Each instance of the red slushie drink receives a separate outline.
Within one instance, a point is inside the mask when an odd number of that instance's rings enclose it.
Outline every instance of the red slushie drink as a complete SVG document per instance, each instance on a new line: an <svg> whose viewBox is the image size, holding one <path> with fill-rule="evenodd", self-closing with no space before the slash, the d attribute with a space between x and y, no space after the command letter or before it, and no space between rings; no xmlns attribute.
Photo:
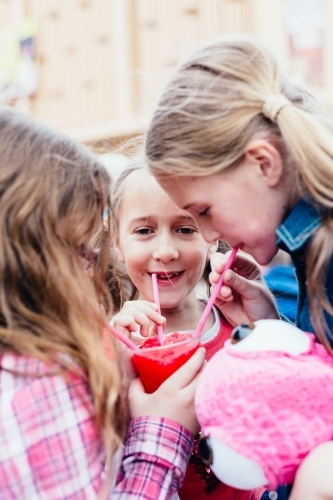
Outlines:
<svg viewBox="0 0 333 500"><path fill-rule="evenodd" d="M165 341L163 346L159 345L158 336L149 337L140 348L141 349L132 353L132 361L140 376L143 385L146 392L149 393L156 391L161 384L190 358L198 348L200 344L200 336L195 337L193 332L189 333L183 333L175 332L170 335L165 336Z"/></svg>

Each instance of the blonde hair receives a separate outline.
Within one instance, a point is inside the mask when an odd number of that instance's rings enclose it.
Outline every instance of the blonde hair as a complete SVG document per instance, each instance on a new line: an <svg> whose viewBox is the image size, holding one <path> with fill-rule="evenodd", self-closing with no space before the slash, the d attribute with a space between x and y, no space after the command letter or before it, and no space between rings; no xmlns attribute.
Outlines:
<svg viewBox="0 0 333 500"><path fill-rule="evenodd" d="M229 37L207 46L195 53L181 65L165 89L153 117L146 139L146 155L151 172L157 177L182 176L204 176L237 166L242 160L248 143L251 139L259 137L268 139L278 148L284 162L285 174L291 190L302 196L306 195L325 208L325 216L320 227L312 239L307 261L307 274L312 320L317 334L322 342L330 349L326 335L333 339L325 321L323 310L332 315L333 309L325 293L325 276L332 253L333 211L333 125L327 111L317 103L312 96L287 81L280 72L274 57L257 41L243 37Z"/></svg>
<svg viewBox="0 0 333 500"><path fill-rule="evenodd" d="M124 416L123 403L120 395L120 380L115 345L113 345L114 358L113 362L108 361L103 352L102 339L103 320L98 304L98 298L93 284L87 277L77 256L76 247L95 229L98 222L102 223L103 209L110 205L110 180L106 171L89 150L63 135L31 119L3 107L0 111L0 294L0 354L12 352L37 358L50 366L50 374L60 373L70 382L74 373L89 386L93 401L96 426L102 433L106 448L107 462L110 468L113 453L120 442L124 431ZM104 240L101 251L101 277L108 259L109 242ZM104 294L103 281L97 277L97 291Z"/></svg>

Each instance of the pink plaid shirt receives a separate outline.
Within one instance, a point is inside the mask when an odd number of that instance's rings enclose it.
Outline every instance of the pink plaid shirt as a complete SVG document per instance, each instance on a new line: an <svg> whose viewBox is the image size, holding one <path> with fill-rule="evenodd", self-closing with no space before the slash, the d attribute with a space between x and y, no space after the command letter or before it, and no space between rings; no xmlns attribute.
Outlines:
<svg viewBox="0 0 333 500"><path fill-rule="evenodd" d="M103 444L93 422L93 405L87 385L79 378L69 385L62 376L21 377L10 373L5 369L43 374L49 370L43 363L35 359L5 353L1 358L0 385L0 500L35 500L39 499L52 500L59 499L82 500L95 499L102 484L105 456ZM188 431L171 420L148 417L135 418L131 423L116 486L109 495L110 499L143 500L168 499L180 488L194 440Z"/></svg>

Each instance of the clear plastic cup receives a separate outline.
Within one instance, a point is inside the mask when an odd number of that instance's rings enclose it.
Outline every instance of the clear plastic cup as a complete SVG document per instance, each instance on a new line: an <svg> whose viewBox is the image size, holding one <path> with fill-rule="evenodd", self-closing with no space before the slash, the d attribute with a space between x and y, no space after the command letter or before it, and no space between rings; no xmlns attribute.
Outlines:
<svg viewBox="0 0 333 500"><path fill-rule="evenodd" d="M161 346L142 348L132 353L132 362L139 374L144 388L147 393L155 392L162 383L188 360L200 346L200 336L195 336L193 331L181 332L179 334L190 334L191 338L174 343Z"/></svg>

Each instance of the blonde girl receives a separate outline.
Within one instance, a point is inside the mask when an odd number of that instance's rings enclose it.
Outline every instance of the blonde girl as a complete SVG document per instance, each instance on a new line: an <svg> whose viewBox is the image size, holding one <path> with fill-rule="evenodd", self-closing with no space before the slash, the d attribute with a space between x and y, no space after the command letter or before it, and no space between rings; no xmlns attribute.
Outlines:
<svg viewBox="0 0 333 500"><path fill-rule="evenodd" d="M197 432L197 424L192 407L196 375L203 361L204 353L200 352L189 360L189 364L152 398L145 395L139 382L135 380L130 390L131 421L120 475L112 492L110 485L112 457L124 436L126 416L121 396L116 344L110 340L113 357L111 361L105 357L101 338L105 322L98 304L101 297L106 297L102 279L109 256L109 241L103 241L98 253L91 245L91 240L101 225L104 210L110 206L110 179L105 169L96 160L93 154L65 136L9 109L1 108L0 113L0 366L0 490L2 499L23 498L72 499L105 498L147 499L166 498L179 487L193 443L192 433ZM95 289L88 272L98 255L101 260L100 270ZM168 394L171 389L179 404L187 419L181 417ZM179 443L180 448L170 446L169 440ZM164 404L173 406L174 417Z"/></svg>
<svg viewBox="0 0 333 500"><path fill-rule="evenodd" d="M221 237L231 246L240 245L262 265L268 264L280 247L289 253L295 266L300 288L297 323L303 330L314 332L331 353L333 344L333 137L332 117L311 95L289 82L281 73L273 56L257 41L240 37L222 39L198 51L182 64L165 89L153 117L146 140L146 154L150 169L158 181L180 208L189 212L195 219L205 239L209 242ZM257 267L240 255L235 263L236 271L228 270L220 297L220 305L224 314L231 323L278 316L277 311L262 283L262 279ZM291 496L292 500L314 500L333 497L332 463L333 443L329 443L309 455L300 470ZM225 257L213 261L213 284L223 268Z"/></svg>
<svg viewBox="0 0 333 500"><path fill-rule="evenodd" d="M199 322L205 307L205 301L199 300L196 295L196 287L202 277L210 257L217 250L217 241L207 244L200 234L193 218L177 208L171 200L145 168L143 160L138 159L136 164L124 171L115 185L112 196L112 216L115 250L121 262L125 264L130 278L138 290L136 300L126 302L120 312L113 320L115 326L131 336L134 342L142 344L146 336L156 333L156 323L163 324L165 336L174 331L195 330ZM221 483L200 460L195 446L179 496L181 500L200 500L206 498L222 500L259 500L263 490L245 491L236 490ZM206 359L210 359L230 336L232 329L215 306L207 320L201 342L206 347ZM152 273L156 273L157 277L162 317L157 313L153 298Z"/></svg>

